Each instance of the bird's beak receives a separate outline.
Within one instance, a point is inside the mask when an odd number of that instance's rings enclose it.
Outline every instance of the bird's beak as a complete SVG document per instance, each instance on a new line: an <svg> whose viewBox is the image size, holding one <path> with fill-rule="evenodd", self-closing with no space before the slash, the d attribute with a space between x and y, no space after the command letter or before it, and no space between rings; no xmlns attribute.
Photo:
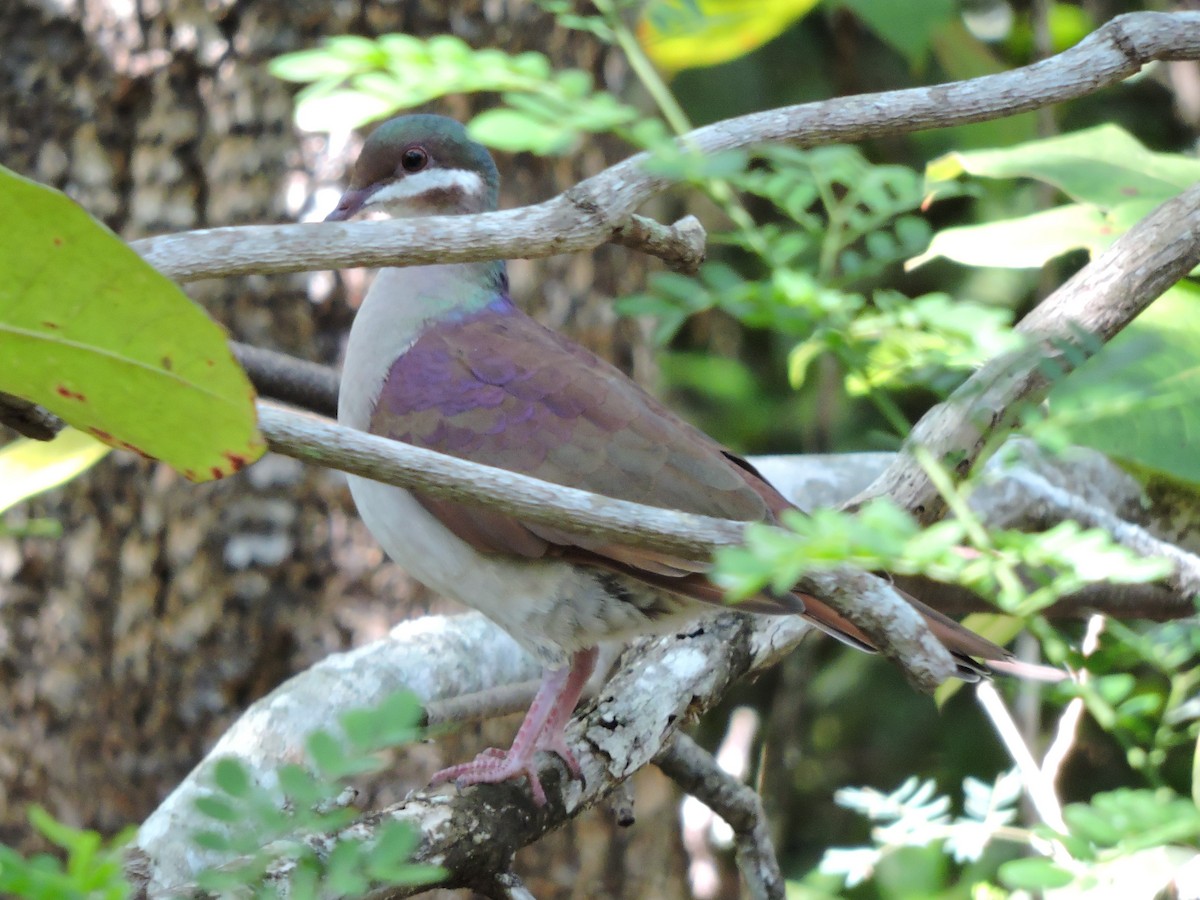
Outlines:
<svg viewBox="0 0 1200 900"><path fill-rule="evenodd" d="M347 221L362 209L366 201L372 192L370 188L363 189L347 189L343 194L334 210L325 218L325 222L338 221Z"/></svg>

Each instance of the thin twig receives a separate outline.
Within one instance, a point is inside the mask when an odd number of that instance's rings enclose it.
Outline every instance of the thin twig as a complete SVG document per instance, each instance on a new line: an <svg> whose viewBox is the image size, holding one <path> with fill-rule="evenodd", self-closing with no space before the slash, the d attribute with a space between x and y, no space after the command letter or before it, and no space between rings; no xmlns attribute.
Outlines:
<svg viewBox="0 0 1200 900"><path fill-rule="evenodd" d="M496 685L482 691L468 693L425 703L422 724L429 727L451 724L460 724L523 712L528 709L535 695L539 683L536 679L517 683Z"/></svg>
<svg viewBox="0 0 1200 900"><path fill-rule="evenodd" d="M646 154L637 154L541 204L477 216L439 217L393 221L220 228L141 239L132 247L162 272L180 281L231 275L280 273L361 266L398 265L505 258L531 258L590 250L611 239L644 202L672 185L672 179L645 171ZM706 155L773 142L789 142L807 146L870 138L993 119L1080 97L1128 78L1154 59L1200 59L1200 13L1138 12L1114 18L1073 47L1049 59L1011 71L944 85L848 97L749 114L696 129L680 139L681 145Z"/></svg>
<svg viewBox="0 0 1200 900"><path fill-rule="evenodd" d="M724 771L713 757L686 735L676 732L654 760L655 764L687 792L702 801L724 819L734 831L739 865L751 896L757 900L781 898L785 897L785 885L778 864L761 800L756 792Z"/></svg>
<svg viewBox="0 0 1200 900"><path fill-rule="evenodd" d="M1083 699L1077 696L1069 702L1061 715L1057 724L1054 737L1043 758L1040 769L1046 782L1052 786L1056 785L1062 766L1074 745L1085 706ZM1098 648L1100 637L1104 629L1105 617L1101 615L1094 615L1089 618L1084 638L1081 644L1081 654L1085 659L1091 656ZM1076 675L1080 684L1086 684L1090 677L1088 670L1084 669Z"/></svg>

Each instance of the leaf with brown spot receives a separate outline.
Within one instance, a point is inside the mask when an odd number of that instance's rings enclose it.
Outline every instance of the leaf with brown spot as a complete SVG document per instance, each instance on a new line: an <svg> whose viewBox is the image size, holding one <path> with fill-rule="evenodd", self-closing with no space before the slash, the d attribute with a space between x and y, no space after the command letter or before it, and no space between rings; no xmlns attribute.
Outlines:
<svg viewBox="0 0 1200 900"><path fill-rule="evenodd" d="M253 389L232 356L224 330L174 284L143 261L133 250L64 195L0 167L0 221L7 225L0 248L0 360L0 389L43 405L73 425L113 445L133 447L148 456L165 461L195 481L221 477L258 458L265 448L256 426Z"/></svg>

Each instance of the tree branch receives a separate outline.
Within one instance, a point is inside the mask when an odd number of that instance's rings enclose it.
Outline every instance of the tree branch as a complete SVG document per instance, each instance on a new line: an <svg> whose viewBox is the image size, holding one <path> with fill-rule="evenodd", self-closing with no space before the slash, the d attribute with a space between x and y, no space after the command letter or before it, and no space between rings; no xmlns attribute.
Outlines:
<svg viewBox="0 0 1200 900"><path fill-rule="evenodd" d="M639 641L594 701L587 703L568 729L569 744L580 749L583 780L565 778L560 765L542 772L550 802L539 809L518 784L480 785L460 791L452 787L418 791L402 803L367 815L346 832L368 839L384 820L409 821L422 836L414 859L444 866L450 872L444 886L470 886L506 869L514 852L611 794L615 787L651 761L672 734L716 703L737 678L772 665L796 646L809 627L794 617L761 617L727 613L697 623L682 635ZM210 791L212 767L223 757L236 756L258 783L269 783L280 764L303 758L306 735L319 728L339 733L339 716L345 709L374 705L401 686L413 690L423 701L483 687L484 672L489 683L525 680L538 669L505 632L477 613L453 617L428 617L399 624L386 638L356 650L328 657L258 701L232 726L210 753L142 825L132 850L130 873L143 897L191 895L191 883L202 868L229 863L228 856L194 847L186 837L194 823L194 800ZM377 890L372 898L403 897L418 890ZM327 854L333 840L322 840L313 847Z"/></svg>
<svg viewBox="0 0 1200 900"><path fill-rule="evenodd" d="M785 895L785 884L780 870L760 797L756 792L721 769L714 758L685 734L677 731L655 758L654 763L687 792L703 802L729 824L735 833L738 863L748 886L750 896L756 900L781 900Z"/></svg>
<svg viewBox="0 0 1200 900"><path fill-rule="evenodd" d="M992 359L956 389L949 399L924 415L907 438L899 456L878 479L846 505L852 509L878 496L889 496L927 525L945 514L945 502L919 462L917 451L922 449L959 479L968 473L997 435L1014 427L1021 410L1041 401L1056 382L1080 365L1170 287L1200 263L1200 186L1198 182L1176 197L1164 202L1046 299L1016 327L1028 341L1027 347Z"/></svg>
<svg viewBox="0 0 1200 900"><path fill-rule="evenodd" d="M8 426L24 436L36 440L49 441L66 425L61 419L44 408L32 402L8 393L0 392L0 425Z"/></svg>
<svg viewBox="0 0 1200 900"><path fill-rule="evenodd" d="M432 217L412 220L216 228L134 240L132 247L163 273L182 282L216 276L294 272L347 267L470 261L497 258L533 258L592 249L615 237L628 238L631 217L642 203L669 187L673 181L642 168L650 156L641 152L541 204L475 216ZM696 129L679 140L682 147L706 155L775 141L811 146L952 126L1010 115L1086 95L1131 76L1152 60L1200 59L1200 13L1138 12L1114 18L1073 47L1049 59L1011 71L948 84L839 98L750 114Z"/></svg>

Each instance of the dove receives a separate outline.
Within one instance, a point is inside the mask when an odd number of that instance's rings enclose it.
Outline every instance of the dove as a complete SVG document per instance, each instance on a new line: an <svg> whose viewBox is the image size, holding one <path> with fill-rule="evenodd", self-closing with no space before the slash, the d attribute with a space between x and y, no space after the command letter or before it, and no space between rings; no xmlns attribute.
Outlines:
<svg viewBox="0 0 1200 900"><path fill-rule="evenodd" d="M795 508L748 463L668 409L618 369L527 315L512 300L503 260L384 268L375 277L351 327L341 381L338 419L347 426L450 455L619 499L726 519L776 524L784 511ZM486 750L472 761L445 769L432 779L467 785L527 777L535 802L547 802L536 768L538 750L557 752L576 777L580 768L563 731L596 665L598 645L674 630L724 605L723 592L706 577L712 560L628 547L560 525L553 526L348 475L351 492L361 517L389 556L420 582L490 617L544 666L544 678L509 750ZM499 178L492 156L456 120L434 115L404 115L380 124L365 141L349 184L327 222L377 216L399 218L480 213L497 209ZM756 613L801 615L818 628L859 649L875 649L858 628L816 597L786 593L753 597L738 607ZM938 612L913 601L933 632L956 659L960 676L971 681L988 672L987 660L1006 661L1010 654Z"/></svg>

